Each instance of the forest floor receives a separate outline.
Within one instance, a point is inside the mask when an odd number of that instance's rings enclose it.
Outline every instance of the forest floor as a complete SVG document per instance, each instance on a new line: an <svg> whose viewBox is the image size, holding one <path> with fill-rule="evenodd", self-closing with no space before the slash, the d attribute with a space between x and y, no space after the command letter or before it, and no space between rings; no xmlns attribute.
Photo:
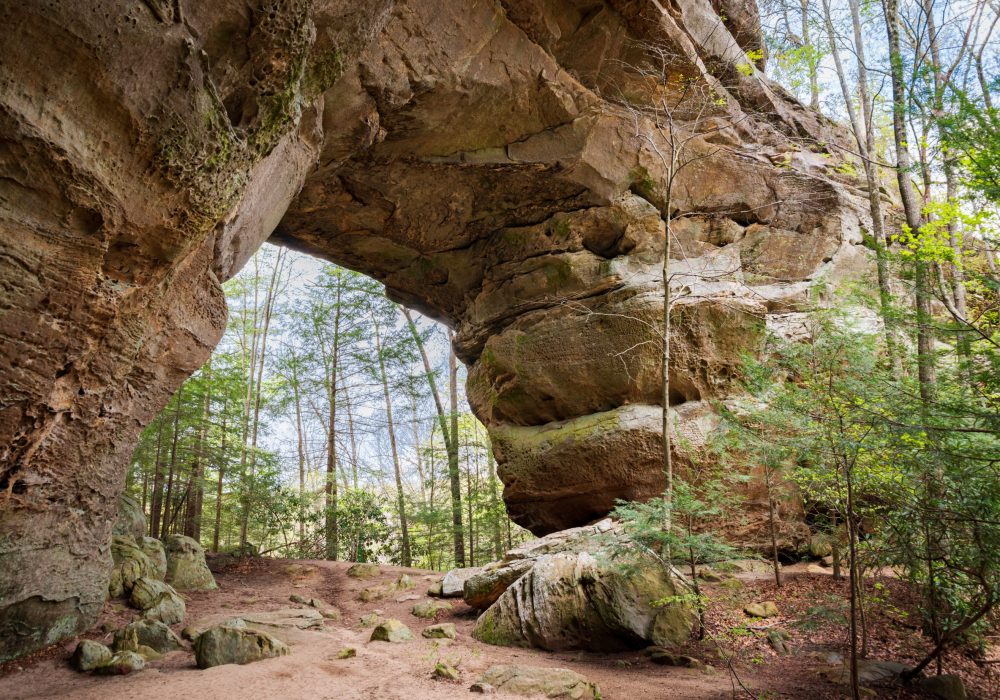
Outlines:
<svg viewBox="0 0 1000 700"><path fill-rule="evenodd" d="M442 574L387 566L379 578L361 582L346 575L349 564L337 562L255 559L212 561L219 587L217 591L188 593L185 625L198 626L247 613L294 607L288 596L318 597L341 610L341 620L326 620L322 630L281 630L275 633L291 645L292 655L242 666L228 665L199 671L189 650L170 653L134 675L102 678L73 671L68 662L75 640L0 666L0 698L302 698L359 698L412 700L469 697L469 686L492 664L511 664L568 668L598 684L606 700L631 700L667 698L845 698L846 688L829 679L831 667L845 655L846 584L803 564L785 568L785 584L779 591L768 577L741 573L742 585L735 589L715 584L705 586L712 603L706 622L712 641L693 642L679 651L704 660L707 669L689 669L655 665L639 651L617 653L553 652L487 646L470 637L477 614L458 599L436 621L455 623L459 639L446 645L419 635L430 622L411 615L412 605L427 600L423 591ZM906 663L919 657L927 642L907 619L905 593L899 583L884 578L870 620L872 657ZM962 675L972 698L1000 698L1000 680L988 664L977 664L959 652L945 657L944 671ZM372 629L360 626L360 618L376 610L409 626L416 640L398 644L368 641ZM109 601L97 625L83 636L110 644L112 632L137 615L120 601ZM357 597L362 588L395 582L405 572L417 585L413 591L399 591L382 600L365 604ZM752 622L741 612L744 604L762 600L775 600L782 615ZM779 626L790 634L792 654L778 655L771 648L761 627ZM431 674L438 659L459 667L461 681L434 680ZM920 698L916 690L874 685L869 697ZM357 657L340 660L337 653L348 646L357 649Z"/></svg>

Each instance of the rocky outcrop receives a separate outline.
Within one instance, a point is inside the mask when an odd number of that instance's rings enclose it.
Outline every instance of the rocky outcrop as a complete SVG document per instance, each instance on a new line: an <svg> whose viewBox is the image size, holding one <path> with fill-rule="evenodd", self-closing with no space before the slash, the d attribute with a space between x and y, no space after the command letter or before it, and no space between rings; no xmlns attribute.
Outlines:
<svg viewBox="0 0 1000 700"><path fill-rule="evenodd" d="M200 543L189 537L175 534L167 537L164 545L166 556L166 567L165 580L178 590L214 590L217 586L213 576L206 563L204 550Z"/></svg>
<svg viewBox="0 0 1000 700"><path fill-rule="evenodd" d="M108 592L113 597L128 596L132 591L133 587L138 580L145 577L156 578L163 578L158 572L157 566L137 544L131 536L121 536L115 535L111 542L112 567L110 581L108 585Z"/></svg>
<svg viewBox="0 0 1000 700"><path fill-rule="evenodd" d="M195 661L199 669L204 669L227 664L246 664L265 659L288 655L291 651L284 642L260 631L228 625L220 625L209 629L199 634L194 644Z"/></svg>
<svg viewBox="0 0 1000 700"><path fill-rule="evenodd" d="M145 536L147 524L144 512L138 500L126 493L121 493L118 497L117 515L112 530L113 535L132 537L137 542L141 542Z"/></svg>
<svg viewBox="0 0 1000 700"><path fill-rule="evenodd" d="M558 698L565 700L598 700L601 696L598 686L579 674L567 669L509 665L499 665L489 667L477 683L481 687L480 692L485 688L496 689L508 694L532 697Z"/></svg>
<svg viewBox="0 0 1000 700"><path fill-rule="evenodd" d="M659 349L651 328L664 293L658 277L666 213L678 228L673 382L678 431L701 432L708 400L726 398L739 353L753 350L763 328L801 311L817 278L839 279L861 266L865 203L857 184L838 171L837 131L757 73L746 51L761 45L753 5L739 0L680 0L667 7L652 0L493 0L475 4L445 0L251 0L245 3L28 2L0 7L0 72L0 512L0 661L57 640L94 621L108 589L111 524L135 439L182 381L206 359L225 328L222 286L265 239L295 247L383 279L392 296L457 328L456 349L470 368L469 397L495 439L508 506L518 521L539 534L584 523L605 512L616 497L644 497L660 490L656 430ZM676 121L697 161L678 176L669 213L657 184L663 179L664 128L645 112L651 94L672 88L639 76L652 63L643 41L668 48L670 74L712 87L711 124Z"/></svg>
<svg viewBox="0 0 1000 700"><path fill-rule="evenodd" d="M601 651L679 644L687 640L696 622L695 612L682 596L691 591L683 577L676 572L667 572L658 560L630 545L617 526L606 520L597 524L551 535L509 552L503 561L487 568L480 580L470 579L466 584L466 601L487 608L477 621L472 636L490 644L533 647L549 650L586 649ZM492 593L501 590L494 600L488 603L482 592L487 587Z"/></svg>

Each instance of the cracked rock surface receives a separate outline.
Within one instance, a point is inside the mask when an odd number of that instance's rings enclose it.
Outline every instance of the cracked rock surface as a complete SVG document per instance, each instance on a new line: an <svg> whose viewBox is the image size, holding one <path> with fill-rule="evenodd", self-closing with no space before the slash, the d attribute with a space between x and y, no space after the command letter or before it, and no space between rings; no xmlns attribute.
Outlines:
<svg viewBox="0 0 1000 700"><path fill-rule="evenodd" d="M673 382L679 432L697 436L712 428L706 402L727 397L741 352L752 351L768 325L794 326L820 276L835 282L868 266L861 244L867 205L857 183L837 169L839 131L751 69L745 51L760 47L755 7L744 0L612 0L374 0L224 0L208 3L96 0L90 3L25 1L0 7L0 147L0 661L51 643L90 625L103 603L111 566L111 525L136 437L186 377L205 361L222 334L227 314L221 286L266 239L306 251L382 279L393 297L457 328L456 349L469 368L469 398L494 438L508 506L516 520L539 534L579 525L605 513L615 498L648 496L659 491L658 421L660 276L665 216L674 217L676 289ZM669 212L660 189L666 133L641 110L659 91L677 89L639 74L652 61L651 43L670 54L667 75L714 86L708 120L674 123L694 162L677 176Z"/></svg>

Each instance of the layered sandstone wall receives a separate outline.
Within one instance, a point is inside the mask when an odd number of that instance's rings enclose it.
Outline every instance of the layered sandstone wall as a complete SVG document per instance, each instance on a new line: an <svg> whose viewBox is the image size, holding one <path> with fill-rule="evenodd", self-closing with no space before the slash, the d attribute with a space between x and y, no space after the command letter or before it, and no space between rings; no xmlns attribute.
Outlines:
<svg viewBox="0 0 1000 700"><path fill-rule="evenodd" d="M663 297L659 278L665 214L675 215L679 270L675 374L679 430L696 437L712 426L706 401L728 395L740 351L753 346L771 315L801 311L817 277L846 275L861 266L862 194L833 168L828 145L837 132L752 70L744 50L760 46L753 6L705 0L497 0L473 3L444 0L264 0L202 3L128 0L29 2L0 4L0 199L0 660L46 644L90 624L104 600L114 506L137 436L181 382L207 358L225 326L224 282L269 238L379 277L395 297L457 328L457 350L470 368L469 398L494 437L508 505L517 520L539 533L574 525L605 513L615 497L641 497L659 490L657 343L651 332ZM714 86L713 127L691 141L692 164L678 179L671 213L661 211L664 133L641 109L656 85L638 72L650 63L649 43L659 47L677 78Z"/></svg>

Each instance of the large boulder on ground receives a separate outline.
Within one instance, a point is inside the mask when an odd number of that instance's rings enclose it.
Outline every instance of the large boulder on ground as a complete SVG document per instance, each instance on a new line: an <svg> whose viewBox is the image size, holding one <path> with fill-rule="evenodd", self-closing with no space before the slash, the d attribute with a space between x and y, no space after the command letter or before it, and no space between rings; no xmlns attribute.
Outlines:
<svg viewBox="0 0 1000 700"><path fill-rule="evenodd" d="M217 586L213 576L206 563L204 550L200 544L190 537L175 534L168 536L164 542L167 558L166 580L178 590L215 590Z"/></svg>
<svg viewBox="0 0 1000 700"><path fill-rule="evenodd" d="M197 666L202 669L228 664L245 664L264 659L290 654L290 648L283 642L263 632L243 627L221 625L208 629L200 634L194 644L195 657Z"/></svg>
<svg viewBox="0 0 1000 700"><path fill-rule="evenodd" d="M134 583L139 579L145 577L156 577L157 566L145 553L131 536L114 535L111 542L112 568L111 575L108 587L108 592L111 597L120 597L130 594Z"/></svg>
<svg viewBox="0 0 1000 700"><path fill-rule="evenodd" d="M436 619L439 614L446 611L451 610L451 604L445 601L437 600L429 600L412 606L411 613L415 616L422 619Z"/></svg>
<svg viewBox="0 0 1000 700"><path fill-rule="evenodd" d="M183 620L186 610L185 602L173 587L162 581L152 578L144 577L135 582L129 601L132 606L142 611L145 618L155 620L159 620L167 624L177 624Z"/></svg>
<svg viewBox="0 0 1000 700"><path fill-rule="evenodd" d="M112 530L112 535L129 536L138 542L146 535L147 524L144 512L139 501L125 492L118 496L116 517Z"/></svg>
<svg viewBox="0 0 1000 700"><path fill-rule="evenodd" d="M531 697L541 696L554 699L577 700L599 700L601 696L598 686L579 674L567 669L509 665L496 665L490 667L477 682L481 685L487 685L506 693Z"/></svg>
<svg viewBox="0 0 1000 700"><path fill-rule="evenodd" d="M180 638L173 632L169 626L160 620L142 619L130 623L115 633L113 645L115 651L139 651L139 646L144 646L161 653L167 653L181 649L182 645Z"/></svg>
<svg viewBox="0 0 1000 700"><path fill-rule="evenodd" d="M650 557L636 556L632 563L634 570L630 572L586 552L564 552L540 557L529 572L512 585L477 621L472 636L487 643L510 646L530 646L550 650L581 648L597 650L611 650L683 642L690 634L696 618L689 605L681 602L655 607L651 603L685 592L688 587L677 576L669 575L658 562Z"/></svg>
<svg viewBox="0 0 1000 700"><path fill-rule="evenodd" d="M79 642L73 653L71 660L71 665L77 670L85 672L94 670L98 667L106 664L112 660L112 652L104 645L98 642L86 639Z"/></svg>
<svg viewBox="0 0 1000 700"><path fill-rule="evenodd" d="M528 560L531 565L477 620L472 636L487 643L511 646L528 646L551 650L578 648L598 650L612 650L678 643L687 639L696 621L696 616L690 604L681 600L656 607L654 602L689 592L690 587L678 571L668 572L657 559L629 546L627 541L608 521L596 525L555 536L549 543L542 540L508 554L510 559L503 567ZM609 546L620 550L613 559Z"/></svg>
<svg viewBox="0 0 1000 700"><path fill-rule="evenodd" d="M449 639L454 640L457 636L457 632L455 624L451 623L441 623L426 627L421 633L423 637L430 639Z"/></svg>
<svg viewBox="0 0 1000 700"><path fill-rule="evenodd" d="M158 539L151 537L143 537L136 540L137 545L143 552L154 566L154 570L153 575L157 578L162 580L166 577L167 563L166 553L163 543Z"/></svg>

